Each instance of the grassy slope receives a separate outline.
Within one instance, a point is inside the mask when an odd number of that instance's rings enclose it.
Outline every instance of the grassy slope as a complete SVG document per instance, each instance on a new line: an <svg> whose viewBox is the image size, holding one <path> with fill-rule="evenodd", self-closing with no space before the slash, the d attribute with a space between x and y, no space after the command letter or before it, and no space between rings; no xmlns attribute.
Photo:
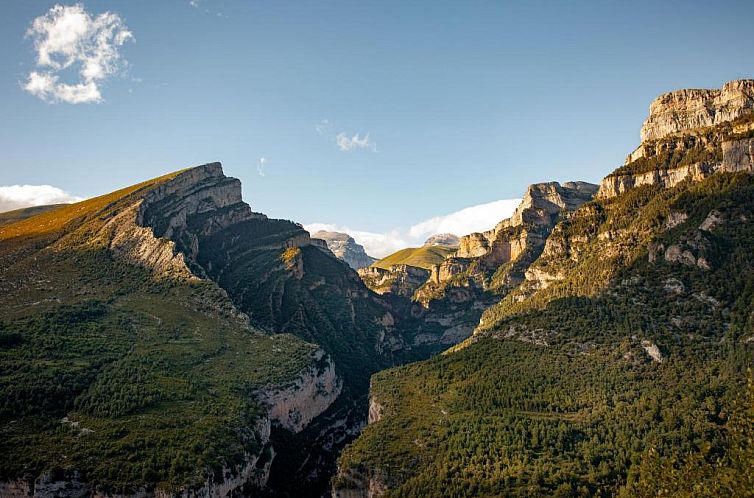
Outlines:
<svg viewBox="0 0 754 498"><path fill-rule="evenodd" d="M315 347L289 335L269 337L250 330L227 313L228 301L211 282L156 279L146 271L113 259L108 251L75 244L56 244L54 251L45 248L64 234L81 242L115 212L133 203L146 189L175 175L168 176L30 218L0 229L0 259L5 263L0 277L0 461L0 479L37 476L41 471L77 469L84 479L108 490L127 491L143 485L172 489L200 484L211 473L218 474L224 465L237 463L245 452L259 454L264 448L251 428L262 411L253 401L254 390L291 382L309 364ZM60 422L66 416L71 423Z"/></svg>
<svg viewBox="0 0 754 498"><path fill-rule="evenodd" d="M48 211L52 211L68 204L53 204L51 205L47 205L28 207L0 213L0 226L12 224Z"/></svg>
<svg viewBox="0 0 754 498"><path fill-rule="evenodd" d="M339 463L346 471L379 475L392 489L388 496L510 496L600 494L641 495L655 493L664 482L672 482L676 491L709 489L697 495L746 495L750 475L735 470L754 464L753 455L734 450L744 445L747 432L735 431L729 420L747 417L744 426L754 424L750 399L744 397L745 370L754 360L751 344L745 340L754 334L754 225L754 178L750 175L718 175L700 183L663 191L647 189L606 202L606 216L572 225L574 235L619 228L634 230L637 235L621 258L587 247L569 271L571 278L522 303L509 303L495 313L493 330L484 338L454 352L420 363L382 372L373 378L372 396L383 405L383 420L368 427L359 439L345 451ZM713 208L730 220L710 234L712 271L664 263L648 264L645 244L655 236L668 245L690 235ZM686 223L657 236L671 208L690 214ZM640 345L645 338L658 344L666 358L662 364L650 361ZM664 289L667 278L678 278L687 289L678 297ZM545 341L548 347L498 338L511 332L525 341ZM673 464L684 467L684 480L673 474ZM610 280L614 284L611 292L601 292ZM593 214L594 205L582 209Z"/></svg>
<svg viewBox="0 0 754 498"><path fill-rule="evenodd" d="M423 268L429 270L435 265L440 263L456 250L455 248L442 246L424 246L417 248L406 248L379 260L372 264L372 266L387 269L393 265L403 264Z"/></svg>

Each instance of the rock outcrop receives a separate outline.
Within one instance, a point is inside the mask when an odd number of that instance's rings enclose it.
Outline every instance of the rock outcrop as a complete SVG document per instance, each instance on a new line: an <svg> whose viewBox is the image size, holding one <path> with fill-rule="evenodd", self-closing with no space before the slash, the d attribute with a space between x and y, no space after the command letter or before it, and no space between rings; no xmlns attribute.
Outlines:
<svg viewBox="0 0 754 498"><path fill-rule="evenodd" d="M359 269L358 273L368 288L379 294L390 294L411 298L416 290L427 281L430 274L428 270L421 268L403 264L391 266L387 269L372 266Z"/></svg>
<svg viewBox="0 0 754 498"><path fill-rule="evenodd" d="M641 130L641 138L642 142L659 139L671 134L684 132L696 128L713 126L727 121L731 121L743 115L754 111L754 80L733 80L725 84L719 89L687 89L670 92L662 95L655 99L650 106L650 113Z"/></svg>
<svg viewBox="0 0 754 498"><path fill-rule="evenodd" d="M491 231L470 234L460 238L458 249L455 254L438 265L432 270L427 288L420 291L420 300L427 302L435 297L437 287L470 271L488 275L507 263L520 261L524 266L514 270L506 276L498 275L501 279L494 285L515 283L521 280L526 266L538 256L550 232L561 214L571 212L592 199L597 190L597 186L586 182L569 182L562 184L554 182L529 185L520 205L510 218L501 221ZM483 286L491 284L482 278Z"/></svg>
<svg viewBox="0 0 754 498"><path fill-rule="evenodd" d="M637 174L611 175L603 179L600 185L598 197L603 198L610 198L621 194L632 188L644 185L658 185L664 188L671 188L686 180L695 182L700 181L716 173L745 171L754 172L754 138L745 138L737 140L725 141L720 144L721 158L701 161L668 169L659 169Z"/></svg>
<svg viewBox="0 0 754 498"><path fill-rule="evenodd" d="M269 416L272 422L292 432L297 433L307 426L314 418L326 410L341 393L342 381L336 374L333 361L320 349L315 355L315 364L307 370L291 385L284 388L260 393L259 398L262 403L269 407Z"/></svg>
<svg viewBox="0 0 754 498"><path fill-rule="evenodd" d="M345 262L355 270L369 266L377 260L366 254L363 246L359 244L349 235L345 233L328 231L318 231L311 236L317 239L324 240L327 246L334 255Z"/></svg>
<svg viewBox="0 0 754 498"><path fill-rule="evenodd" d="M460 239L457 235L450 233L444 233L442 234L437 234L430 237L425 241L424 246L437 246L456 247L459 245Z"/></svg>

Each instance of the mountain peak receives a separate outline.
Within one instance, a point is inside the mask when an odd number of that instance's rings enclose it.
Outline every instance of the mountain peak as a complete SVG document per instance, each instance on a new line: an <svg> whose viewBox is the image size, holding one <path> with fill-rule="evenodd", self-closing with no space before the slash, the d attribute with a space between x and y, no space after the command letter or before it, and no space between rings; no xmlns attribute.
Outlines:
<svg viewBox="0 0 754 498"><path fill-rule="evenodd" d="M320 230L311 236L315 239L319 239L324 240L328 248L335 256L344 261L353 269L357 269L369 266L377 260L368 255L365 251L363 246L359 244L347 233Z"/></svg>

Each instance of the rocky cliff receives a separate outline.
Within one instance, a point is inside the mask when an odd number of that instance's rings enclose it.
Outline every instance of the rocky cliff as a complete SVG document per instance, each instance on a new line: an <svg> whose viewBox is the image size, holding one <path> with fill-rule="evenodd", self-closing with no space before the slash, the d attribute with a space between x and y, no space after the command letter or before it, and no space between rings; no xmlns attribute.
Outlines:
<svg viewBox="0 0 754 498"><path fill-rule="evenodd" d="M426 282L430 274L429 270L413 266L402 264L397 265L393 265L386 269L378 267L368 267L357 270L361 278L370 289L379 294L383 294L390 293L394 295L406 297L410 299L418 288Z"/></svg>
<svg viewBox="0 0 754 498"><path fill-rule="evenodd" d="M659 139L671 134L682 133L697 128L714 126L724 122L731 121L754 111L754 79L729 81L719 89L686 89L669 92L658 97L651 103L649 116L641 128L641 138L642 142Z"/></svg>
<svg viewBox="0 0 754 498"><path fill-rule="evenodd" d="M345 262L355 270L369 266L377 260L366 254L363 246L359 244L348 234L339 232L323 231L319 231L312 235L317 239L324 240L327 246L334 255Z"/></svg>
<svg viewBox="0 0 754 498"><path fill-rule="evenodd" d="M430 237L425 241L424 246L437 246L456 247L459 245L460 239L457 235L450 233L444 233L440 234L437 234Z"/></svg>

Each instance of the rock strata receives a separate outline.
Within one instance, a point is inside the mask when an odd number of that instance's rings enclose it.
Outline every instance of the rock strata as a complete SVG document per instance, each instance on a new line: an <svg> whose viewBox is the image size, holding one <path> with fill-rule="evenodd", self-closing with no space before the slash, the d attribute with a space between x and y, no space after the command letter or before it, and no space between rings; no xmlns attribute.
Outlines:
<svg viewBox="0 0 754 498"><path fill-rule="evenodd" d="M754 111L754 80L733 80L725 84L719 89L685 89L664 94L655 99L650 106L650 113L641 130L641 136L642 142L659 139L668 135L686 131L696 128L713 126L724 122L733 120L747 113Z"/></svg>

